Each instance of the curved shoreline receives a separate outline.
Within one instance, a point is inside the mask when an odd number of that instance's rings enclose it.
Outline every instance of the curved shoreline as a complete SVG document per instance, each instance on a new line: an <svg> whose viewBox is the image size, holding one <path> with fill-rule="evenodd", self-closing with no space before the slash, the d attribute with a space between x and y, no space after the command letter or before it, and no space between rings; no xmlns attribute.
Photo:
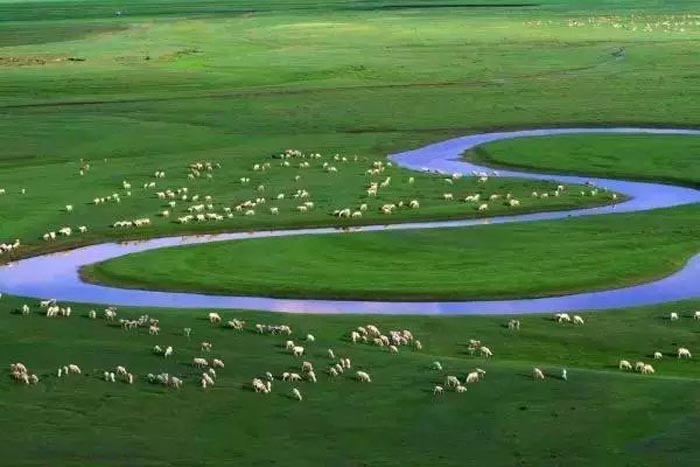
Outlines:
<svg viewBox="0 0 700 467"><path fill-rule="evenodd" d="M335 227L319 228L161 238L120 244L110 243L94 245L64 252L33 257L0 267L0 292L36 298L54 298L64 301L130 306L153 306L179 308L222 308L315 313L437 314L504 314L615 308L658 303L700 297L694 285L700 278L700 255L694 255L682 269L657 281L616 289L541 298L504 300L433 302L412 302L291 299L151 291L110 287L82 282L78 274L81 267L132 253L174 246L253 238L344 233ZM579 184L589 181L630 198L616 205L478 219L365 226L354 228L349 232L358 232L455 227L557 219L569 217L644 211L700 202L700 191L690 188L656 183L505 170L500 170L500 175L506 177L553 181L569 184ZM467 175L474 171L491 170L461 159L462 152L490 142L516 138L573 134L671 134L700 135L700 130L629 128L559 128L487 133L456 138L389 156L390 160L408 169L463 173Z"/></svg>

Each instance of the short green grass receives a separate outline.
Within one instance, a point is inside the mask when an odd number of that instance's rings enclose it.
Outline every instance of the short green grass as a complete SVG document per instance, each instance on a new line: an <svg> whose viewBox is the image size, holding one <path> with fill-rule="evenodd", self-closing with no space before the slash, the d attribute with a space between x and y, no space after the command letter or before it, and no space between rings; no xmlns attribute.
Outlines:
<svg viewBox="0 0 700 467"><path fill-rule="evenodd" d="M128 332L101 319L87 319L88 306L75 306L71 318L45 319L33 300L31 316L9 313L23 301L4 298L0 315L3 362L22 361L42 378L38 385L25 387L4 376L0 382L5 427L3 461L9 465L162 465L227 465L234 459L240 464L309 465L462 465L476 460L493 465L666 465L672 457L679 465L691 465L698 453L694 438L700 368L695 360L678 361L674 354L678 345L696 350L698 323L690 318L696 303L600 313L584 313L584 326L560 325L543 315L523 316L519 333L506 329L507 317L335 316L293 315L247 312L220 312L225 321L234 317L247 320L246 330L239 332L208 324L206 311L121 309L118 317L134 319L144 312L160 320L161 335L149 336L145 329ZM298 370L301 362L282 349L287 337L260 335L252 330L256 323L288 323L295 333L289 338L304 345L320 380L317 384L274 382L272 395L257 394L248 389L252 377ZM401 347L398 356L370 344L352 344L347 336L356 326L375 323L383 330L408 329L423 343L422 352ZM218 371L215 387L204 390L198 386L199 374L190 364L204 340L213 343L213 351L204 357L223 359L227 368ZM485 379L462 393L433 397L432 388L448 375L463 376L478 366L488 371ZM371 375L373 383L360 385L347 373L335 380L326 375L328 347ZM185 378L180 392L146 383L145 375L162 371ZM621 372L616 367L620 358L653 362L657 374L650 376ZM123 364L138 377L134 385L102 382L102 372ZM468 355L466 342L478 338L495 353L491 359ZM78 363L84 374L57 379L57 366ZM153 345L174 346L174 358L166 360L150 353ZM548 379L536 383L530 376L534 365L544 370ZM665 318L670 310L680 311L683 319L674 323ZM305 398L299 403L288 396L295 385ZM653 351L664 352L664 360L651 361ZM568 369L568 383L558 379L562 368ZM444 371L430 370L433 361L441 361ZM302 342L308 332L317 337L314 343ZM190 340L183 335L183 327L193 328Z"/></svg>
<svg viewBox="0 0 700 467"><path fill-rule="evenodd" d="M151 230L113 232L106 226L117 218L155 216L163 204L135 188L131 202L97 211L83 205L94 197L118 190L125 178L138 188L162 167L174 183L189 162L209 159L224 166L211 182L193 181L192 189L232 205L254 194L235 183L256 162L289 147L330 154L358 154L371 160L453 136L500 128L626 124L688 126L697 124L697 58L692 52L699 36L696 1L544 1L529 7L472 8L457 1L419 1L269 0L232 2L164 0L86 1L61 0L20 2L0 0L0 186L9 192L0 202L0 242L23 239L22 255L110 239L206 231L217 226L157 221ZM508 318L367 317L223 313L257 322L290 322L297 337L311 331L319 338L309 357L322 369L328 345L370 371L375 382L362 387L347 379L300 385L306 399L300 405L286 397L289 387L279 382L270 398L248 392L242 386L264 371L285 371L296 364L279 349L280 339L213 329L202 319L206 311L120 310L122 317L147 312L162 319L162 336L134 335L85 318L82 305L68 321L10 314L21 302L5 296L0 305L0 361L22 360L43 377L39 386L26 388L2 378L3 463L10 465L374 465L696 465L697 371L694 361L678 362L671 355L679 344L696 352L694 320L671 324L661 318L674 308L688 314L698 303L587 315L584 327L557 326L540 316L522 317L522 331L515 336L502 327ZM675 268L689 250L696 217L692 207L645 214L629 226L640 238L655 238L646 254L660 257L656 274ZM376 348L347 344L347 330L368 320L390 328L411 328L425 344L423 353L405 351L394 357ZM430 389L443 377L427 369L436 358L457 374L478 365L488 369L487 380L460 396L433 400ZM206 338L228 365L208 394L195 387L189 362ZM619 358L647 359L655 349L669 354L653 378L619 373L614 367ZM144 374L161 370L186 376L186 388L176 394L144 383ZM49 245L37 240L42 233L65 223L90 226L90 234ZM122 363L139 376L135 386L99 382L100 371ZM488 362L465 355L463 342L478 337L493 348L496 357ZM292 226L281 216L267 221L261 217L219 227L251 229ZM556 376L563 365L571 371L569 384L552 378L536 385L528 376L535 365ZM582 240L590 247L622 240L609 226ZM73 361L84 367L84 377L56 380L55 367ZM149 354L153 344L175 345L177 357L166 363ZM335 224L330 204L315 213L324 224ZM76 176L81 157L93 165L89 176ZM435 208L436 217L462 215L457 203L451 212ZM362 187L353 185L352 196L341 203L356 203ZM59 210L68 203L77 208L70 220ZM190 343L179 332L186 325L195 329ZM627 49L623 59L612 56L619 47ZM571 253L566 249L552 253L560 258ZM439 194L443 188L436 183L429 192Z"/></svg>
<svg viewBox="0 0 700 467"><path fill-rule="evenodd" d="M490 143L468 152L467 157L475 161L493 165L501 165L539 171L574 173L611 178L624 178L640 180L649 180L697 187L700 183L700 171L698 163L700 159L700 138L695 136L641 135L565 135L567 136L538 137Z"/></svg>
<svg viewBox="0 0 700 467"><path fill-rule="evenodd" d="M413 300L446 300L535 297L618 287L655 279L679 269L689 257L699 251L697 240L699 232L694 220L700 211L695 205L684 208L639 214L610 215L514 225L497 225L435 230L376 232L234 241L161 249L126 256L83 268L82 274L87 280L127 287L267 296Z"/></svg>

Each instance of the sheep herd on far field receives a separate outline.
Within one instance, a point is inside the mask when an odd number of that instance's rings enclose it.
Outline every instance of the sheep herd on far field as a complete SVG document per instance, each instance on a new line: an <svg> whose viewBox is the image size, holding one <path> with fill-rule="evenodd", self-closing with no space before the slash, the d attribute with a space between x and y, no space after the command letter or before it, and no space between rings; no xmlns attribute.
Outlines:
<svg viewBox="0 0 700 467"><path fill-rule="evenodd" d="M163 222L181 225L196 223L207 225L233 219L254 216L277 216L283 213L296 216L308 215L312 210L321 209L341 223L358 222L369 212L388 217L400 210L412 211L443 206L447 203L463 202L465 216L472 212L483 215L498 202L507 210L519 209L523 197L542 201L567 195L566 186L542 182L540 190L517 194L489 189L489 179L499 175L497 171L474 171L470 174L476 182L468 191L456 184L464 176L459 173L448 174L438 170L422 169L432 182L442 180L443 194L426 191L425 176L409 176L397 173L391 161L370 161L367 157L334 155L330 156L290 149L253 165L244 175L236 178L226 175L237 187L235 196L210 193L196 193L195 189L206 190L206 180L212 179L222 164L210 161L193 161L172 178L178 181L168 184L165 170L157 170L143 179L139 186L125 179L108 193L103 192L90 194L87 187L78 192L87 192L81 200L77 194L73 202L56 206L56 210L65 213L64 224L50 226L36 237L0 242L0 261L5 254L13 257L23 244L37 241L54 242L61 238L83 235L96 228L127 229L143 229ZM89 210L100 210L106 205L123 207L124 203L140 207L140 215L113 219L109 225L90 225ZM338 206L326 193L319 193L319 199L315 200L313 190L305 181L309 178L318 184L319 176L323 182L323 188L315 188L333 194L338 185L357 187L357 197L355 203ZM617 195L590 184L573 196L603 197L599 201L616 203ZM26 187L0 188L0 197L31 196ZM284 186L275 188L270 177L277 171L290 171ZM88 180L94 165L81 160L77 176ZM405 188L401 200L387 190L396 184ZM345 171L349 177L339 182L338 174ZM158 208L154 210L151 200L159 202Z"/></svg>
<svg viewBox="0 0 700 467"><path fill-rule="evenodd" d="M302 401L304 397L301 389L287 384L299 383L316 384L323 378L328 380L344 377L366 385L385 376L352 359L345 350L342 355L332 348L319 344L313 334L296 335L290 325L258 323L249 327L245 321L235 318L226 321L218 312L209 312L206 317L211 327L221 327L236 332L246 331L262 336L273 336L279 340L274 348L283 349L289 354L289 366L283 371L274 372L263 368L258 375L249 375L250 381L245 387L257 393L268 394L274 391L276 385L284 385L282 390L291 398ZM77 362L66 363L58 360L54 371L43 368L41 374L33 370L30 362L14 361L10 363L10 377L21 385L30 386L40 384L43 379L86 377L103 379L106 383L121 382L134 385L140 381L173 389L182 389L185 384L196 386L203 390L216 386L216 375L229 370L222 357L216 355L217 343L204 341L199 344L199 355L186 362L195 373L173 375L163 371L138 375L128 369L128 362L121 362L112 368L100 368L85 372ZM367 345L399 358L403 352L420 352L424 350L423 344L409 329L381 330L376 324L366 324L349 330L341 338L351 350L355 345ZM91 309L85 316L91 320L99 320L125 332L143 333L155 338L161 334L161 324L159 320L146 315L133 319L119 318L117 307L107 307L100 313ZM433 361L429 368L437 374L437 383L431 392L435 397L449 391L465 394L468 386L482 382L487 372L481 368L465 369L461 375L447 374L440 361ZM14 312L19 316L27 317L35 311L52 319L69 319L73 316L71 307L59 305L55 300L44 300L33 306L25 303ZM468 354L485 362L497 354L497 349L493 349L477 339L469 338L463 342ZM156 344L150 350L153 356L153 366L157 367L159 361L178 358L177 346ZM624 358L618 364L620 371L634 371L646 375L657 373L651 364L638 360L634 365ZM582 326L586 323L582 316L557 313L550 319L555 326ZM674 351L678 359L689 359L693 356L688 348L679 346ZM190 343L193 328L182 328L168 333L182 336ZM520 320L512 319L504 325L512 332L519 332L521 328ZM538 368L532 368L533 381L546 380L545 372ZM562 369L558 375L549 375L563 381L568 381L567 369ZM653 351L653 359L660 364L665 355L657 349ZM672 322L681 319L677 312L672 312L668 318ZM700 321L700 311L695 311L691 318Z"/></svg>

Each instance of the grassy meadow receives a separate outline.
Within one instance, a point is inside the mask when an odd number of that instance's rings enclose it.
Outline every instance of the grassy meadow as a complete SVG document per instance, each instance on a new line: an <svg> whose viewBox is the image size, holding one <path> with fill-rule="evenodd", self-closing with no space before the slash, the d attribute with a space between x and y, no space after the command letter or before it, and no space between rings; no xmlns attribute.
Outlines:
<svg viewBox="0 0 700 467"><path fill-rule="evenodd" d="M223 1L0 0L0 189L0 242L23 241L19 250L1 260L109 240L204 232L342 224L331 212L365 202L368 165L392 153L452 137L491 129L594 125L696 126L699 93L695 46L700 37L697 0L624 3L600 0L506 3L361 0ZM242 332L209 325L205 310L119 309L119 318L135 318L144 313L161 320L159 337L86 318L89 305L74 305L71 318L44 318L34 299L0 298L0 395L4 432L1 464L14 466L313 465L356 466L492 465L551 466L695 465L698 411L697 359L678 361L674 355L680 345L697 354L697 322L690 318L698 302L584 314L585 326L559 325L543 315L522 316L520 332L508 331L504 317L282 315L262 312L222 311L225 320L237 317L249 322ZM150 286L289 295L455 297L541 295L646 280L670 272L694 252L699 207L689 206L644 213L526 225L252 241L151 253L138 266L130 256L95 268ZM589 136L498 143L475 151L489 163L695 184L697 141L681 138ZM387 170L393 181L356 224L471 217L474 207L441 199L443 193L513 192L524 202L520 212L574 207L600 201L567 196L536 201L524 195L551 185L493 178L485 188L466 178L449 185L440 177L411 173L395 167ZM285 198L276 217L265 208L218 222L176 223L192 202L179 198L172 209L154 194L187 186L190 195L211 196L218 212L260 195L259 184L265 184L265 197L307 188L315 205L306 215L296 211L297 201ZM285 338L253 333L254 323L290 323L297 343L312 332L307 358L316 365L319 383L297 383L305 399L299 403L289 396L292 384L276 381L271 395L249 390L251 378L297 369L300 363L281 348ZM371 321L384 329L409 329L424 343L422 352L401 347L397 356L372 345L349 343L349 330ZM252 169L289 147L325 155L304 173L274 164L264 173ZM199 375L190 364L204 340L215 345L210 356L226 361L213 388L198 388ZM488 374L465 393L433 397L432 387L451 374L461 377L478 366ZM328 347L372 375L372 384L360 385L347 373L335 380L326 375ZM654 351L664 352L653 376L618 371L620 358L650 362ZM9 377L8 363L22 360L41 380L35 387L18 384ZM184 377L180 392L146 382L146 375L163 371ZM377 212L380 203L420 198L421 210L400 210L389 218ZM103 382L101 373L122 364L136 375L135 385ZM41 235L66 225L88 227L89 232L44 243ZM188 180L188 165L199 160L221 164L211 176ZM495 352L491 360L468 355L466 341L478 338ZM150 228L117 230L110 227L115 221L150 217ZM58 365L79 364L84 374L57 379ZM175 282L161 267L188 271L194 283ZM172 360L153 355L153 345L174 346ZM90 204L94 198L120 194L121 203ZM545 370L546 381L532 381L533 366ZM359 159L345 164L331 160L336 153ZM215 255L234 253L237 259L223 264ZM323 171L322 161L338 166L336 175ZM16 313L24 302L32 307L29 317ZM494 252L485 257L474 250L475 243ZM678 323L666 319L670 310L682 313ZM562 367L569 370L569 382L558 379ZM488 214L510 212L494 204ZM434 361L442 362L443 372L429 369ZM543 272L566 266L564 275ZM165 179L153 179L156 170L166 171ZM342 274L329 265L346 264Z"/></svg>
<svg viewBox="0 0 700 467"><path fill-rule="evenodd" d="M21 360L42 379L36 386L24 386L4 379L0 387L4 423L11 428L4 434L3 464L12 465L214 465L267 463L273 465L478 465L670 465L692 465L698 453L694 439L700 369L695 359L679 361L675 356L677 346L695 347L699 324L690 318L697 303L582 315L587 322L582 326L560 325L544 314L520 317L521 331L507 330L507 317L345 316L284 315L248 312L221 312L223 319L246 319L246 330L237 331L209 324L206 311L118 309L118 318L136 319L142 312L160 320L161 335L149 336L145 328L126 332L115 322L87 319L88 306L75 306L71 318L44 318L34 302L3 298L0 332L5 360ZM402 346L396 356L372 344L350 343L349 331L373 322L382 330L409 329L423 345L421 352ZM285 336L260 335L253 330L254 323L291 325L292 339L306 347L306 358L315 366L318 382L289 383L278 380L283 371L299 371L301 360L284 350ZM433 396L433 385L443 383L447 375L464 376L478 367L487 371L486 377L460 394L450 391L441 396ZM218 370L215 387L199 388L199 373L190 364L194 356L223 359L226 368ZM620 358L652 362L658 373L646 376L616 369ZM331 362L326 349L352 360L353 370L333 379L326 372ZM183 378L184 386L179 391L148 383L145 374L163 372ZM134 384L103 382L102 372L124 364L137 378ZM263 377L267 370L277 376L271 395L255 393L249 387L252 377ZM495 353L490 359L468 354L468 339L479 339ZM73 362L80 364L83 374L56 378L56 367ZM174 346L174 355L169 360L151 353L153 345ZM357 383L351 373L361 368L371 374L371 384ZM533 381L531 374L534 365L545 371L545 381ZM30 302L33 312L26 317L12 311ZM298 387L304 398L300 403L291 398L291 387ZM199 351L203 340L214 344L211 353ZM681 312L680 322L666 319L670 310ZM316 337L314 344L302 341L308 332ZM655 350L665 354L661 361L651 360ZM568 382L559 379L562 368L568 369ZM193 329L189 339L182 334L184 326ZM443 371L431 369L434 361L440 361Z"/></svg>

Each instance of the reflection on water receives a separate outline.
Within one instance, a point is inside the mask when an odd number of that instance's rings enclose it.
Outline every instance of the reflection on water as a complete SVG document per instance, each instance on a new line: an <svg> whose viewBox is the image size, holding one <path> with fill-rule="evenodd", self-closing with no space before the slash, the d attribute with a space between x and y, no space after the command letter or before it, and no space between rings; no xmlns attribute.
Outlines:
<svg viewBox="0 0 700 467"><path fill-rule="evenodd" d="M446 302L382 302L280 299L129 290L83 283L78 277L78 269L83 266L125 255L154 249L240 239L398 230L426 229L535 221L579 216L641 211L700 202L700 192L693 189L660 184L559 175L527 173L501 170L500 176L553 181L569 184L591 183L625 195L631 199L617 205L553 212L452 221L424 222L344 228L333 227L309 229L246 232L211 235L181 236L95 245L64 252L44 255L19 261L0 267L0 292L38 298L55 298L62 301L176 308L230 308L312 313L441 314L501 314L613 308L666 302L699 296L696 285L700 279L700 255L693 257L681 271L655 282L613 290L537 299L514 300ZM600 133L700 134L700 131L690 130L617 128L613 129L548 129L480 134L449 140L407 152L391 155L390 159L403 167L469 175L474 171L491 170L460 160L461 153L478 145L503 139L564 134Z"/></svg>

